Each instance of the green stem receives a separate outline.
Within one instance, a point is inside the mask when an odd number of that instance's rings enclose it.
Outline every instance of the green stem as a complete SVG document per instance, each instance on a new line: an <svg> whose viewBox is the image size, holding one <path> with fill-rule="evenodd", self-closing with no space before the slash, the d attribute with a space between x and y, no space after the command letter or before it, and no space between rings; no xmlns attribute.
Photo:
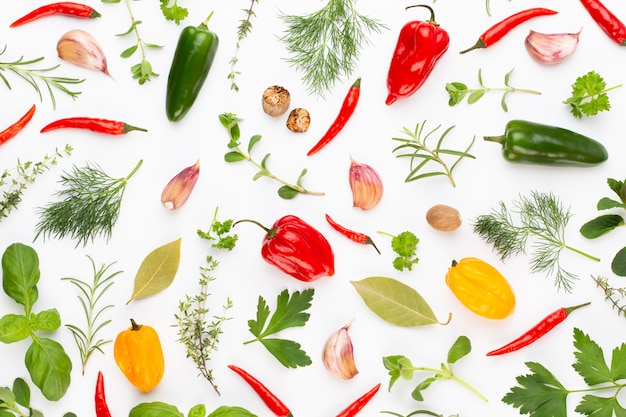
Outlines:
<svg viewBox="0 0 626 417"><path fill-rule="evenodd" d="M543 234L538 232L531 229L528 229L530 233L532 233L537 236L543 239L556 245L569 250L573 252L581 255L589 259L599 262L601 259L580 250L572 247L568 245L561 241L553 239Z"/></svg>
<svg viewBox="0 0 626 417"><path fill-rule="evenodd" d="M471 385L467 382L457 377L453 374L451 370L443 369L439 369L427 367L412 367L411 370L416 371L428 371L444 377L439 379L451 379L455 381L469 390L485 402L488 402L488 399L481 393Z"/></svg>
<svg viewBox="0 0 626 417"><path fill-rule="evenodd" d="M129 175L125 177L126 182L127 181L130 180L131 177L135 174L142 164L143 163L143 159L141 159L136 165Z"/></svg>

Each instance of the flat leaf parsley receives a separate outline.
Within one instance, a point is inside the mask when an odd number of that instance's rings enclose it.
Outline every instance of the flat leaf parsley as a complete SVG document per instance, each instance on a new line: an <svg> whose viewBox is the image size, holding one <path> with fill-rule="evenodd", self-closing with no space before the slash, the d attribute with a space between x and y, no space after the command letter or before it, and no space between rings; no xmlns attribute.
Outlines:
<svg viewBox="0 0 626 417"><path fill-rule="evenodd" d="M572 84L572 95L563 102L571 105L571 113L576 117L580 119L584 116L593 116L602 111L606 111L610 110L610 105L609 98L607 93L622 86L621 84L608 88L602 76L594 71L591 71L586 74L577 78L574 84Z"/></svg>

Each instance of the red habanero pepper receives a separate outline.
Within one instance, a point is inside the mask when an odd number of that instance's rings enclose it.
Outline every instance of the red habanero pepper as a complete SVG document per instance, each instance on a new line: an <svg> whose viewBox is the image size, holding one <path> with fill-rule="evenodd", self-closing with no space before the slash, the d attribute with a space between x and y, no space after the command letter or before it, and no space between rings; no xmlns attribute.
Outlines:
<svg viewBox="0 0 626 417"><path fill-rule="evenodd" d="M110 411L106 402L104 382L103 374L99 370L97 377L95 392L95 407L96 417L111 417Z"/></svg>
<svg viewBox="0 0 626 417"><path fill-rule="evenodd" d="M228 367L240 376L244 381L248 383L270 410L278 417L293 417L292 413L282 401L277 397L264 385L258 380L246 371L234 365L228 365Z"/></svg>
<svg viewBox="0 0 626 417"><path fill-rule="evenodd" d="M0 145L6 142L16 136L28 123L32 118L37 107L33 104L31 108L17 121L0 133Z"/></svg>
<svg viewBox="0 0 626 417"><path fill-rule="evenodd" d="M368 244L373 246L380 255L380 252L370 237L362 233L357 232L349 229L341 225L336 222L326 213L325 217L328 223L337 231L354 242L366 245Z"/></svg>
<svg viewBox="0 0 626 417"><path fill-rule="evenodd" d="M447 50L449 45L449 34L436 22L433 9L427 5L413 5L405 8L405 10L414 7L423 7L429 10L431 15L428 21L412 21L405 24L401 29L389 68L387 80L388 95L385 104L390 105L398 99L410 96L422 86L439 60Z"/></svg>
<svg viewBox="0 0 626 417"><path fill-rule="evenodd" d="M536 341L566 319L571 312L579 308L591 304L589 302L578 305L564 308L560 308L549 314L538 323L519 337L511 342L502 347L489 352L485 355L490 356L494 356L509 353L520 349Z"/></svg>
<svg viewBox="0 0 626 417"><path fill-rule="evenodd" d="M372 398L376 394L382 384L378 383L369 391L360 397L346 408L339 413L336 417L352 417L356 415Z"/></svg>
<svg viewBox="0 0 626 417"><path fill-rule="evenodd" d="M607 35L614 41L621 46L626 46L626 25L621 21L608 9L598 0L581 0L581 2L592 18Z"/></svg>
<svg viewBox="0 0 626 417"><path fill-rule="evenodd" d="M45 126L41 130L41 134L56 129L70 128L85 129L100 133L112 135L122 135L134 130L146 132L148 131L146 129L130 125L126 123L118 121L97 118L85 117L75 117L71 118L66 118L55 121Z"/></svg>
<svg viewBox="0 0 626 417"><path fill-rule="evenodd" d="M344 100L339 113L335 120L322 138L308 151L307 156L315 154L330 142L344 127L352 115L357 105L360 95L360 88L361 78L358 78L351 86Z"/></svg>
<svg viewBox="0 0 626 417"><path fill-rule="evenodd" d="M33 10L27 14L10 24L10 27L16 27L47 16L56 15L60 15L71 16L79 18L98 18L102 15L90 6L83 4L71 2L59 2L45 5Z"/></svg>
<svg viewBox="0 0 626 417"><path fill-rule="evenodd" d="M494 44L502 38L515 27L528 20L535 17L549 15L558 14L556 11L544 8L532 8L523 10L508 17L495 24L488 29L481 35L476 43L471 47L460 52L461 55L472 50L482 48L487 48Z"/></svg>
<svg viewBox="0 0 626 417"><path fill-rule="evenodd" d="M324 236L316 229L296 216L292 215L286 215L276 221L271 229L266 227L254 220L243 219L233 223L232 227L241 222L249 222L257 225L267 231L263 241L261 253L264 260L289 275L301 281L310 282L325 276L334 276L334 254L330 245Z"/></svg>

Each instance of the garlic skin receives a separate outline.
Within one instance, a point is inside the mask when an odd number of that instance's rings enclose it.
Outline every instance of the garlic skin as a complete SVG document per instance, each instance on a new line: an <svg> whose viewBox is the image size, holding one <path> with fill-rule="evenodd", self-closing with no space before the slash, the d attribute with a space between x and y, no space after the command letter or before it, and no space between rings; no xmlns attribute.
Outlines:
<svg viewBox="0 0 626 417"><path fill-rule="evenodd" d="M578 44L581 30L576 33L567 33L545 34L531 30L525 40L525 47L531 57L536 61L545 65L554 65L563 62L573 54Z"/></svg>
<svg viewBox="0 0 626 417"><path fill-rule="evenodd" d="M175 210L183 206L191 194L199 177L200 167L200 162L198 159L195 164L185 168L172 178L164 188L161 195L161 202L166 209L171 210Z"/></svg>
<svg viewBox="0 0 626 417"><path fill-rule="evenodd" d="M351 340L348 333L348 330L352 323L352 321L330 335L325 344L322 356L323 363L326 369L332 374L338 377L346 380L351 379L359 373L354 362L353 347Z"/></svg>
<svg viewBox="0 0 626 417"><path fill-rule="evenodd" d="M59 58L81 67L100 71L107 75L109 75L106 57L102 49L94 37L84 30L76 29L64 34L59 40L57 44L57 51Z"/></svg>
<svg viewBox="0 0 626 417"><path fill-rule="evenodd" d="M383 185L382 180L377 171L370 166L366 164L358 162L351 158L351 163L349 171L349 182L353 197L353 206L365 210L375 207L381 201L383 194Z"/></svg>

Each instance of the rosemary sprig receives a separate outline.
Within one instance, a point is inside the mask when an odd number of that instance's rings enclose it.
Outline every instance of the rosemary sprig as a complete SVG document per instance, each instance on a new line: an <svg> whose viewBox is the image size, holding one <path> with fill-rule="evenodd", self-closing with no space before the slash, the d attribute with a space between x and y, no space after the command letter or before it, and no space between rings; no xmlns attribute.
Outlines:
<svg viewBox="0 0 626 417"><path fill-rule="evenodd" d="M93 241L98 235L104 235L108 241L111 235L112 229L119 216L119 212L123 195L128 182L144 161L140 160L128 176L121 178L114 178L105 173L98 165L88 163L83 168L73 167L72 173L64 173L59 181L65 188L56 193L62 200L48 205L39 209L40 219L36 226L35 240L41 235L45 238L51 236L57 238L69 237L77 240L76 246L82 243L84 247L89 240Z"/></svg>
<svg viewBox="0 0 626 417"><path fill-rule="evenodd" d="M227 77L231 82L231 89L238 92L239 88L235 81L236 76L242 74L234 69L239 60L238 55L241 43L251 31L252 27L251 19L256 16L253 7L260 0L251 0L251 4L248 8L243 10L246 14L246 18L240 21L237 31L237 38L234 55L229 62L230 64L230 71Z"/></svg>
<svg viewBox="0 0 626 417"><path fill-rule="evenodd" d="M46 75L50 72L58 68L60 64L49 67L41 68L31 68L32 65L44 60L44 57L25 60L22 55L19 59L8 62L0 62L0 78L8 89L11 90L11 85L3 72L10 71L31 85L37 93L41 101L43 101L43 95L38 82L43 82L49 94L54 109L56 109L56 100L53 91L53 87L75 99L82 92L70 90L66 85L73 85L82 83L85 79L80 79L65 77ZM2 56L6 51L6 44L0 53Z"/></svg>
<svg viewBox="0 0 626 417"><path fill-rule="evenodd" d="M609 302L614 310L616 310L618 316L622 316L626 317L626 287L614 287L609 283L608 278L599 276L596 277L592 276L591 277L599 288L601 288L603 292L605 297L605 301Z"/></svg>
<svg viewBox="0 0 626 417"><path fill-rule="evenodd" d="M57 164L57 159L71 154L73 149L70 145L66 145L62 152L56 149L53 154L46 154L41 161L35 162L29 161L23 162L18 159L16 167L4 170L0 175L0 188L1 192L0 207L0 221L5 217L7 217L12 210L17 208L23 194L27 187L34 182L37 177L46 171L52 166Z"/></svg>
<svg viewBox="0 0 626 417"><path fill-rule="evenodd" d="M305 16L289 15L281 15L286 27L280 39L285 45L290 56L285 60L304 74L302 79L309 93L323 97L334 85L337 80L345 76L349 76L353 73L363 45L370 43L368 36L374 33L380 33L382 29L388 28L379 21L358 13L355 7L355 0L329 0L325 6L316 12Z"/></svg>
<svg viewBox="0 0 626 417"><path fill-rule="evenodd" d="M442 126L439 125L422 137L426 122L425 120L421 125L418 123L413 132L404 126L402 132L406 134L409 138L399 138L395 137L391 139L400 143L392 152L403 151L395 156L399 158L406 157L410 158L410 171L404 182L411 182L423 178L442 175L447 176L454 188L456 185L452 173L462 158L467 158L476 159L473 155L468 153L474 143L475 136L464 151L442 148L444 139L455 126L448 127L440 137L434 148L429 147L426 142L431 135ZM441 171L434 170L422 173L422 169L431 162L440 165ZM442 158L443 155L450 155L458 157L450 167Z"/></svg>
<svg viewBox="0 0 626 417"><path fill-rule="evenodd" d="M551 193L544 193L532 191L530 197L520 196L519 200L513 202L513 209L508 209L504 202L500 201L498 210L492 210L490 214L477 216L473 221L473 229L482 239L491 244L503 261L514 255L525 254L529 239L536 239L530 262L532 272L545 272L547 276L554 275L555 284L559 290L563 289L567 292L571 292L573 288L573 281L577 279L577 275L564 269L560 261L560 254L564 248L595 261L600 261L600 259L567 245L564 239L565 230L571 215L570 211L563 206L556 196ZM515 224L513 214L517 215L519 223Z"/></svg>
<svg viewBox="0 0 626 417"><path fill-rule="evenodd" d="M208 284L216 279L211 274L220 263L211 256L207 256L206 260L207 266L200 267L200 288L199 293L193 296L187 295L184 300L179 301L179 314L175 315L178 328L179 341L185 346L187 357L192 359L200 373L212 386L216 392L220 394L214 379L212 370L209 366L212 353L216 351L219 343L219 336L223 333L222 327L227 319L226 312L232 307L232 302L228 297L221 316L213 316L213 321L207 322L207 316L209 309L206 302L209 296Z"/></svg>
<svg viewBox="0 0 626 417"><path fill-rule="evenodd" d="M91 283L75 278L69 277L61 279L68 281L79 289L81 294L78 297L86 319L86 324L85 331L75 324L66 324L66 327L71 331L79 351L82 367L82 374L84 375L86 365L92 354L96 351L103 353L102 346L112 341L100 338L96 339L98 332L112 321L109 319L101 321L102 314L107 310L114 306L110 304L100 307L99 302L104 294L113 284L113 279L123 271L117 271L105 276L108 269L114 264L102 265L97 270L95 263L92 258L88 256L91 262L93 271L93 279Z"/></svg>

